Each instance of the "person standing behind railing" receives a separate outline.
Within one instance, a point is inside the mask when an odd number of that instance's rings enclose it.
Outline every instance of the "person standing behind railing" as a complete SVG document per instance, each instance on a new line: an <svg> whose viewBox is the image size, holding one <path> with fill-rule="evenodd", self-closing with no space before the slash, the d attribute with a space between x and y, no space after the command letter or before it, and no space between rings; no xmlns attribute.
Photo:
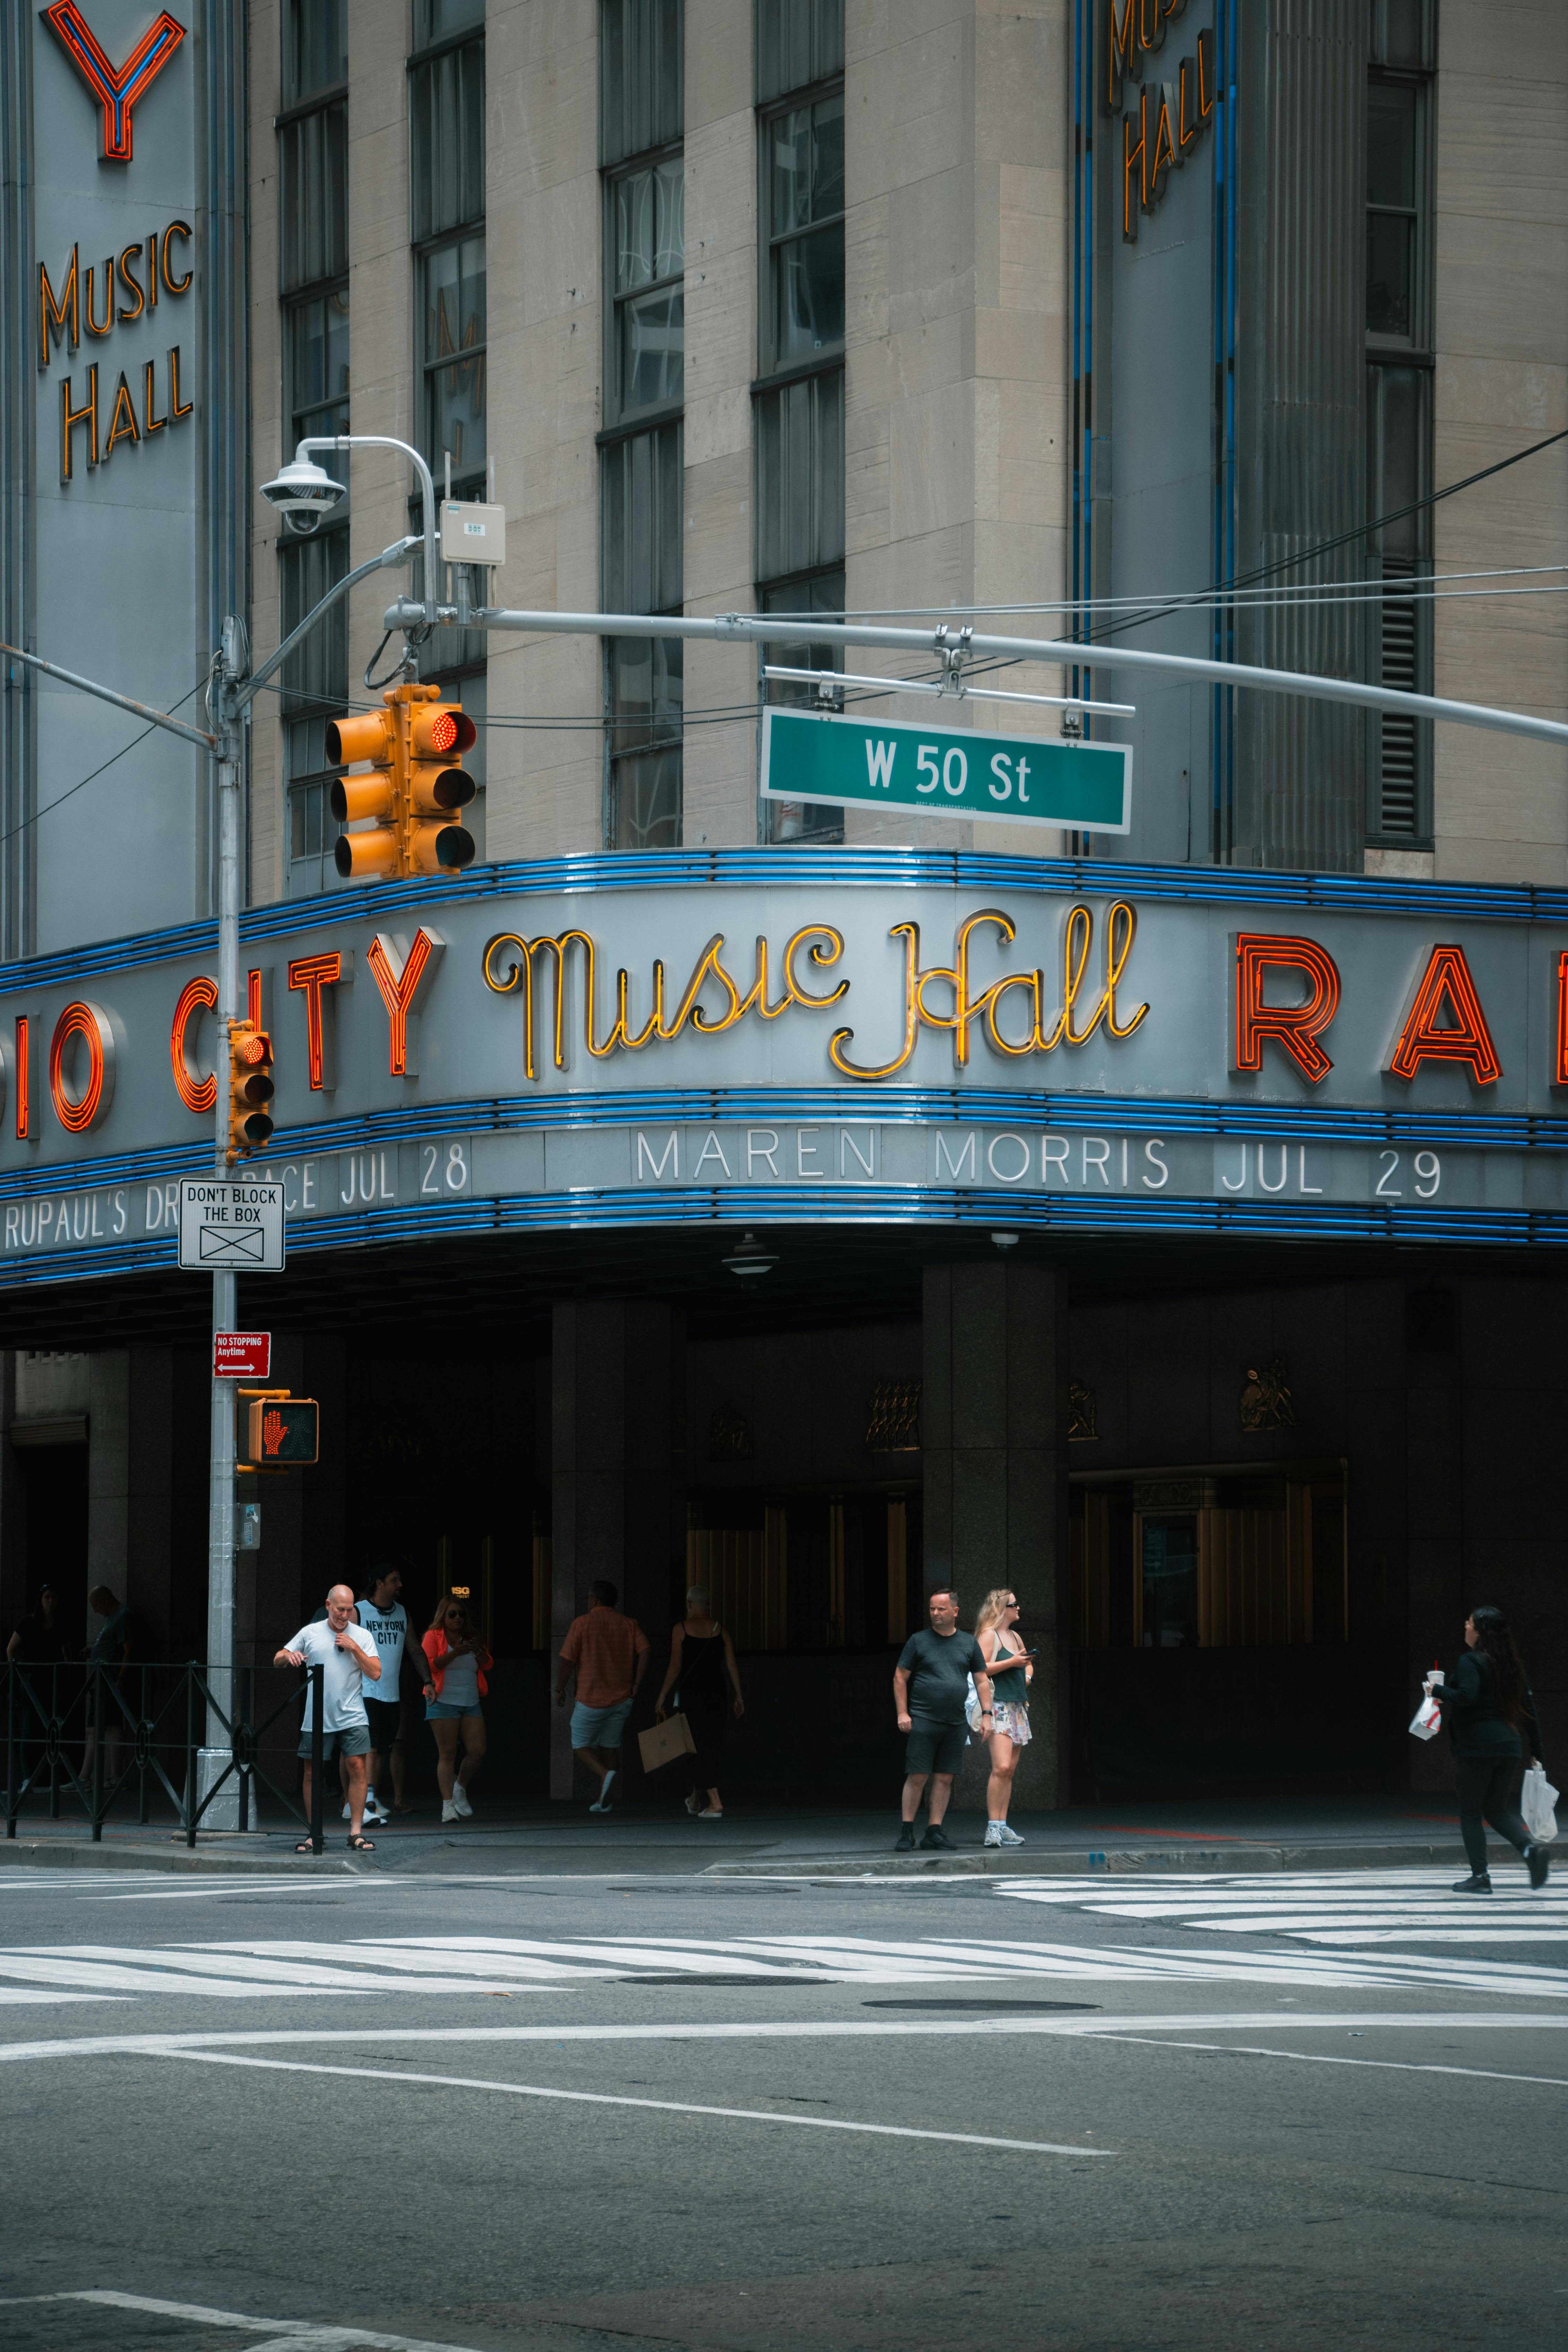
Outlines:
<svg viewBox="0 0 1568 2352"><path fill-rule="evenodd" d="M16 1665L31 1696L18 1695L13 1704L17 1730L17 1775L20 1785L28 1780L33 1755L43 1751L45 1725L53 1711L55 1670L66 1661L66 1643L57 1611L55 1588L47 1582L39 1588L36 1610L20 1621L9 1637L5 1656Z"/></svg>
<svg viewBox="0 0 1568 2352"><path fill-rule="evenodd" d="M383 1668L373 1641L349 1622L355 1605L352 1587L336 1583L326 1596L327 1619L306 1624L274 1655L274 1666L323 1665L322 1705L323 1764L340 1757L346 1764L351 1820L348 1845L355 1853L374 1852L374 1843L362 1834L371 1734L362 1689L363 1676L379 1683ZM311 1769L314 1694L307 1701L299 1753L304 1761L303 1797L308 1820L311 1812ZM309 1838L295 1846L297 1854L314 1852Z"/></svg>

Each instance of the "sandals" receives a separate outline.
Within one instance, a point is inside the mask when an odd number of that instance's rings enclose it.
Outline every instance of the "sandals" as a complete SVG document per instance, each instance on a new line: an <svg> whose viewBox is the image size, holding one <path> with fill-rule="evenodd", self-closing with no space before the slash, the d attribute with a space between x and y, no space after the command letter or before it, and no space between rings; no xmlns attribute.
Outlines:
<svg viewBox="0 0 1568 2352"><path fill-rule="evenodd" d="M294 1851L297 1854L313 1854L315 1851L312 1840L308 1839L296 1844Z"/></svg>
<svg viewBox="0 0 1568 2352"><path fill-rule="evenodd" d="M350 1850L355 1853L369 1853L374 1851L374 1843L362 1834L355 1835L351 1833L346 1842Z"/></svg>

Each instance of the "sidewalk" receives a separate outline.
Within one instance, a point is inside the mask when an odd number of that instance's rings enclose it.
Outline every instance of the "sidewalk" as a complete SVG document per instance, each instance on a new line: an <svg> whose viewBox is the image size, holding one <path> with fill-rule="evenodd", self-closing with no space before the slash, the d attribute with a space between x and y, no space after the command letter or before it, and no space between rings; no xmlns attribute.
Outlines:
<svg viewBox="0 0 1568 2352"><path fill-rule="evenodd" d="M296 1857L297 1826L270 1827L247 1834L200 1832L194 1852L173 1827L110 1823L95 1845L84 1822L23 1817L15 1842L0 1840L0 1865L226 1871L272 1875L321 1870L518 1877L589 1874L828 1879L961 1874L1086 1874L1111 1872L1288 1872L1464 1863L1456 1814L1445 1794L1114 1806L1018 1815L1023 1848L984 1851L983 1820L970 1811L949 1816L954 1852L894 1854L897 1812L735 1810L721 1822L692 1821L679 1810L637 1806L599 1819L585 1809L486 1797L481 1786L471 1822L444 1827L430 1799L413 1815L374 1832L374 1856L350 1857L342 1820L329 1821L323 1857Z"/></svg>

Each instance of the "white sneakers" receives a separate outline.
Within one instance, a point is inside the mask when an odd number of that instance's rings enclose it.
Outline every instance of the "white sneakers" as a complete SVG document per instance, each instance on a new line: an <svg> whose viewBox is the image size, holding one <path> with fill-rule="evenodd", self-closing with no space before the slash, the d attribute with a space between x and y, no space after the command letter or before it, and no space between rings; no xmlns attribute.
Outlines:
<svg viewBox="0 0 1568 2352"><path fill-rule="evenodd" d="M997 1848L1021 1845L1025 1841L1004 1822L992 1821L988 1822L984 1843L986 1848Z"/></svg>
<svg viewBox="0 0 1568 2352"><path fill-rule="evenodd" d="M384 1825L391 1820L390 1815L375 1796L374 1791L369 1791L366 1796L363 1818L365 1822L374 1825ZM350 1805L345 1801L342 1810L342 1817L345 1822L352 1822L352 1812Z"/></svg>
<svg viewBox="0 0 1568 2352"><path fill-rule="evenodd" d="M461 1819L456 1802L449 1799L443 1801L441 1819L443 1824L451 1824Z"/></svg>
<svg viewBox="0 0 1568 2352"><path fill-rule="evenodd" d="M471 1818L473 1810L463 1784L458 1781L454 1784L452 1801L459 1817L465 1819Z"/></svg>
<svg viewBox="0 0 1568 2352"><path fill-rule="evenodd" d="M602 1781L598 1798L590 1805L589 1811L594 1813L607 1813L611 1809L611 1790L618 1776L618 1770L613 1769L606 1772Z"/></svg>

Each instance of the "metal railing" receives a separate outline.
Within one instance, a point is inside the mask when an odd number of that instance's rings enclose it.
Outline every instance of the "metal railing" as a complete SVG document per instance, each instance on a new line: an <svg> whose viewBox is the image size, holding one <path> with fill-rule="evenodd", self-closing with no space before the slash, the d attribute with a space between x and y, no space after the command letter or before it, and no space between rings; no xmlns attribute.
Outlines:
<svg viewBox="0 0 1568 2352"><path fill-rule="evenodd" d="M324 1667L318 1664L289 1679L281 1699L260 1722L255 1719L256 1668L235 1668L233 1717L216 1702L204 1664L41 1664L5 1661L5 1838L15 1840L22 1806L29 1796L47 1794L47 1819L58 1822L66 1802L84 1812L98 1843L111 1807L131 1790L136 1823L147 1826L160 1789L189 1848L220 1790L235 1780L239 1831L259 1825L261 1791L273 1797L285 1816L308 1827L313 1853L321 1854L324 1843L324 1738L322 1726ZM310 1814L277 1783L259 1759L263 1738L300 1698L311 1696ZM202 1749L227 1751L228 1759L204 1791L199 1787Z"/></svg>

